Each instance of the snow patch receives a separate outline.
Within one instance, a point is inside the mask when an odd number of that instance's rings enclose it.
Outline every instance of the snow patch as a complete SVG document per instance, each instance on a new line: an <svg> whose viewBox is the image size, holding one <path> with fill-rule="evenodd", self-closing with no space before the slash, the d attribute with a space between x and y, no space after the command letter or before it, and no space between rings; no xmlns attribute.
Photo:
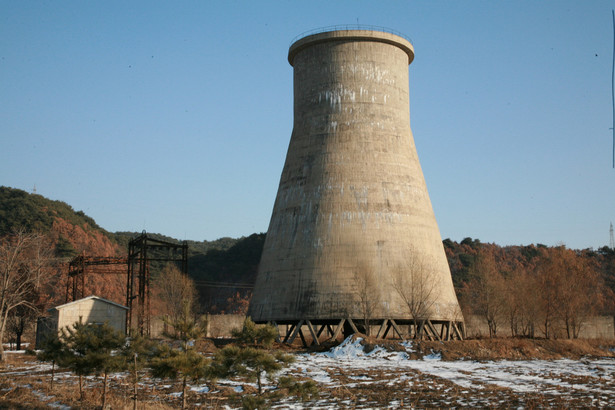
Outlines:
<svg viewBox="0 0 615 410"><path fill-rule="evenodd" d="M441 353L437 352L437 353L432 352L432 353L426 356L424 356L423 360L441 360Z"/></svg>
<svg viewBox="0 0 615 410"><path fill-rule="evenodd" d="M190 389L192 391L200 393L208 393L209 391L209 387L206 385L199 385L197 386L191 386Z"/></svg>
<svg viewBox="0 0 615 410"><path fill-rule="evenodd" d="M574 360L566 359L548 361L542 360L511 361L507 360L483 362L469 360L443 361L440 352L434 352L418 360L410 359L410 353L415 352L412 342L401 342L402 351L389 351L379 345L366 354L361 338L355 338L351 336L343 341L340 345L327 352L297 355L296 368L300 369L301 374L330 387L339 385L335 377L340 368L345 371L378 369L394 377L388 384L392 386L397 382L413 378L402 373L409 370L413 370L450 381L463 388L482 390L485 385L494 385L510 389L518 393L531 392L542 392L546 394L560 395L564 392L588 392L599 394L615 395L615 388L605 391L603 382L612 383L615 379L615 360L611 358ZM348 376L359 384L374 383L368 378L364 378L359 375ZM578 384L573 381L578 376L591 378L599 382ZM606 396L601 400L596 401L596 405L609 398Z"/></svg>
<svg viewBox="0 0 615 410"><path fill-rule="evenodd" d="M363 348L361 344L362 338L357 338L353 340L353 336L349 336L339 345L335 347L328 352L323 353L325 356L336 359L346 359L346 360L365 356Z"/></svg>

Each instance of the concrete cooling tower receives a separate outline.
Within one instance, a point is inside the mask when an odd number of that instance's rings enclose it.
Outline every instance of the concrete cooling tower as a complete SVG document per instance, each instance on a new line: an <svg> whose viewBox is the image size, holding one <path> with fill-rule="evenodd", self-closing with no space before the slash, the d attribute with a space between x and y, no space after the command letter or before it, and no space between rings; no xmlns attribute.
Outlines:
<svg viewBox="0 0 615 410"><path fill-rule="evenodd" d="M413 46L408 40L392 33L368 30L335 30L306 36L293 43L287 58L294 70L294 125L265 243L248 315L256 322L286 325L282 336L287 343L298 337L318 344L324 339L359 331L380 337L391 335L447 340L463 338L463 320L454 289L447 260L410 129L408 67L414 58Z"/></svg>

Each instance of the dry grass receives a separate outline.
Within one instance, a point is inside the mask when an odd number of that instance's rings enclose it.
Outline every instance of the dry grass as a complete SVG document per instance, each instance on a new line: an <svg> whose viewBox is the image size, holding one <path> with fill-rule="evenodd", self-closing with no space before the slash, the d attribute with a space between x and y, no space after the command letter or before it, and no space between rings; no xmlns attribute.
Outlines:
<svg viewBox="0 0 615 410"><path fill-rule="evenodd" d="M434 352L442 353L442 360L457 360L461 359L482 360L552 360L564 358L577 359L584 357L615 357L615 340L588 340L582 339L572 340L562 339L558 340L544 339L512 338L486 338L461 341L439 342L429 342L425 341L416 343L417 350L419 350L419 355Z"/></svg>
<svg viewBox="0 0 615 410"><path fill-rule="evenodd" d="M420 359L427 355L434 353L440 353L443 360L458 360L462 359L479 361L486 360L554 360L563 358L576 359L587 357L615 357L615 339L554 339L504 338L482 338L459 341L412 341L416 352L410 356L414 359ZM398 340L378 340L358 333L355 337L359 337L363 339L361 343L365 348L365 352L369 352L377 346L383 347L389 351L404 351ZM326 348L310 349L310 351L319 350L328 350L330 346Z"/></svg>

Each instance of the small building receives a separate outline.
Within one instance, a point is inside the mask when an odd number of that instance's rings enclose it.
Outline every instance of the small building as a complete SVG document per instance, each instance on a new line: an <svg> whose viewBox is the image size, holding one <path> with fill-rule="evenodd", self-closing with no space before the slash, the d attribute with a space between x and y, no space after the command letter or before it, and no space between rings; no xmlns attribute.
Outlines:
<svg viewBox="0 0 615 410"><path fill-rule="evenodd" d="M94 295L48 309L49 316L38 318L37 325L36 343L37 347L51 334L58 333L61 329L72 325L77 322L96 324L101 324L106 323L115 329L125 333L126 331L126 316L128 311L127 307L103 298Z"/></svg>

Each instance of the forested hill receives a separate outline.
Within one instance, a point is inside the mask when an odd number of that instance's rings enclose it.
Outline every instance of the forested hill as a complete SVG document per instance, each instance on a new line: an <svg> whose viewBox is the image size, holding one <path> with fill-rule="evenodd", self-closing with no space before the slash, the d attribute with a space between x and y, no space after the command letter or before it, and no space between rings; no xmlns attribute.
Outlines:
<svg viewBox="0 0 615 410"><path fill-rule="evenodd" d="M608 289L615 292L615 251L605 246L598 249L570 250L560 247L548 247L542 244L533 244L525 246L507 246L503 247L489 243L481 243L478 239L466 238L458 243L449 239L443 241L454 284L457 290L463 288L477 271L476 267L480 256L487 257L493 261L494 271L498 272L505 277L511 277L524 274L532 276L549 260L560 260L562 269L575 268L583 266L596 273L599 282L604 283ZM614 309L615 305L607 302L604 307L609 310ZM566 261L561 260L564 255L570 258Z"/></svg>
<svg viewBox="0 0 615 410"><path fill-rule="evenodd" d="M50 235L56 245L57 255L61 257L71 257L84 251L90 256L112 256L126 254L129 241L141 232L120 232L112 233L107 231L98 225L95 220L81 211L76 211L68 204L62 201L53 200L15 188L0 186L0 236L6 235L17 229L22 229L29 232L34 231ZM187 241L190 249L191 255L204 254L211 250L220 251L226 251L242 239L225 237L212 241ZM148 233L150 237L167 241L180 243L180 241L165 235Z"/></svg>
<svg viewBox="0 0 615 410"><path fill-rule="evenodd" d="M129 240L138 236L141 232L108 232L82 211L76 211L65 202L53 200L15 188L0 186L0 237L9 234L15 230L36 231L48 236L58 258L67 262L75 256L84 252L88 256L121 256L127 254ZM237 290L226 284L233 282L243 283L253 282L264 242L265 234L254 234L247 237L238 239L226 237L211 241L187 241L189 248L189 273L197 282L203 301L210 305L217 305L219 310L223 310L226 299L235 295ZM124 285L117 285L117 298L110 295L100 295L121 301L125 294ZM151 237L171 242L181 243L181 241L160 234L146 233ZM159 270L154 266L151 270L151 275L155 278ZM247 288L243 287L238 290L244 295ZM223 283L225 287L216 287Z"/></svg>
<svg viewBox="0 0 615 410"><path fill-rule="evenodd" d="M89 256L113 256L126 254L129 240L141 233L129 232L110 233L98 226L92 218L60 201L55 201L14 188L0 187L0 237L16 229L36 230L49 235L54 244L57 256L68 258L85 251ZM227 298L244 297L249 291L249 285L254 282L266 234L260 233L236 239L227 237L212 241L187 241L189 246L189 274L196 280L203 304L209 308L215 306L219 311L227 309L223 306ZM555 254L557 249L538 244L525 246L510 246L502 247L495 244L481 243L479 239L465 238L459 243L446 238L443 242L456 289L460 289L469 282L480 252L492 254L498 270L504 275L522 271L531 273L539 263L541 259ZM597 270L608 287L615 291L615 252L607 247L596 250L579 250L573 251L579 258ZM147 233L152 237L172 242L182 242L167 236ZM233 283L242 285L234 288ZM152 272L152 276L156 276L157 272Z"/></svg>
<svg viewBox="0 0 615 410"><path fill-rule="evenodd" d="M115 256L122 252L113 235L98 226L94 220L80 211L76 211L69 205L61 201L50 200L40 195L28 193L18 189L0 186L0 237L8 234L15 230L21 229L31 232L35 231L48 235L55 249L56 256L69 258L83 252L94 255L105 256Z"/></svg>

